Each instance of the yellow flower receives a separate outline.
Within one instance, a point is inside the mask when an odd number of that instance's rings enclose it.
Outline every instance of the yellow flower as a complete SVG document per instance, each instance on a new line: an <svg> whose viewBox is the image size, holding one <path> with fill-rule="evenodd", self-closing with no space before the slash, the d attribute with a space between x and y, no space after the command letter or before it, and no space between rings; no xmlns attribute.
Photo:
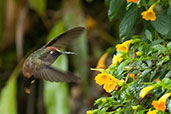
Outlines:
<svg viewBox="0 0 171 114"><path fill-rule="evenodd" d="M127 0L127 2L131 2L136 3L139 1L137 0Z"/></svg>
<svg viewBox="0 0 171 114"><path fill-rule="evenodd" d="M149 111L145 114L157 114L158 110L151 110L153 111Z"/></svg>
<svg viewBox="0 0 171 114"><path fill-rule="evenodd" d="M103 72L99 74L95 77L95 79L97 84L102 85L108 82L109 82L109 76L110 74Z"/></svg>
<svg viewBox="0 0 171 114"><path fill-rule="evenodd" d="M112 59L112 65L116 65L119 61L119 63L122 62L123 58L121 56L123 55L119 54L118 55L114 55L114 57Z"/></svg>
<svg viewBox="0 0 171 114"><path fill-rule="evenodd" d="M166 107L165 104L168 97L171 96L171 93L167 93L165 94L158 99L160 100L155 101L157 100L153 100L152 105L153 105L155 109L159 111L160 110L164 112Z"/></svg>
<svg viewBox="0 0 171 114"><path fill-rule="evenodd" d="M155 2L148 10L141 13L143 20L144 18L147 22L148 20L155 21L156 20L156 16L154 10L153 11L154 7L160 2L159 0Z"/></svg>
<svg viewBox="0 0 171 114"><path fill-rule="evenodd" d="M123 51L128 52L129 50L129 48L130 42L131 44L133 40L127 40L129 41L125 41L125 42L121 44L117 44L116 47L116 51L118 52L119 51Z"/></svg>
<svg viewBox="0 0 171 114"><path fill-rule="evenodd" d="M104 88L106 92L110 93L114 90L116 89L117 90L118 89L118 85L112 80L111 79L108 83L104 84L104 87L102 88Z"/></svg>
<svg viewBox="0 0 171 114"><path fill-rule="evenodd" d="M142 54L143 53L139 51L137 52L136 53L137 56L141 56Z"/></svg>
<svg viewBox="0 0 171 114"><path fill-rule="evenodd" d="M142 98L144 98L147 93L155 87L153 86L148 86L144 88L140 91L139 97L140 96Z"/></svg>
<svg viewBox="0 0 171 114"><path fill-rule="evenodd" d="M102 85L104 84L104 88L106 92L111 93L113 91L118 89L120 85L121 86L124 82L124 80L119 80L110 74L106 73L107 72L103 72L99 74L95 77L95 79L97 84Z"/></svg>
<svg viewBox="0 0 171 114"><path fill-rule="evenodd" d="M134 110L137 110L138 108L138 106L132 106L133 111Z"/></svg>
<svg viewBox="0 0 171 114"><path fill-rule="evenodd" d="M98 69L106 69L106 67L105 62L108 56L108 53L104 53L99 60L96 67Z"/></svg>
<svg viewBox="0 0 171 114"><path fill-rule="evenodd" d="M86 19L85 23L86 27L88 30L94 28L96 25L96 23L94 19L89 16L87 16Z"/></svg>
<svg viewBox="0 0 171 114"><path fill-rule="evenodd" d="M135 76L135 74L131 73L130 72L129 77L130 77L134 78Z"/></svg>
<svg viewBox="0 0 171 114"><path fill-rule="evenodd" d="M143 19L144 18L147 22L148 20L155 21L156 20L156 16L155 13L152 8L149 8L148 10L141 13Z"/></svg>
<svg viewBox="0 0 171 114"><path fill-rule="evenodd" d="M104 88L106 92L110 93L115 90L118 90L119 86L123 84L124 80L119 80L113 76L111 75L109 75L109 81L108 82L104 84Z"/></svg>
<svg viewBox="0 0 171 114"><path fill-rule="evenodd" d="M93 114L94 113L90 110L85 113L89 114Z"/></svg>

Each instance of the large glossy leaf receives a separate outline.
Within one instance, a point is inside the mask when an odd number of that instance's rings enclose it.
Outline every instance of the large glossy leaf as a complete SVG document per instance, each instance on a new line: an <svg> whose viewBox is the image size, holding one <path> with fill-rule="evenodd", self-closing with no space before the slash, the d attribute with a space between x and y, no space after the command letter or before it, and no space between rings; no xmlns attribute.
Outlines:
<svg viewBox="0 0 171 114"><path fill-rule="evenodd" d="M131 8L125 13L125 14L119 26L119 32L120 38L125 38L129 33L132 29L135 23L137 15L137 8L135 7Z"/></svg>
<svg viewBox="0 0 171 114"><path fill-rule="evenodd" d="M115 17L119 10L122 4L123 0L111 0L110 3L108 12L108 16L111 21L114 17Z"/></svg>
<svg viewBox="0 0 171 114"><path fill-rule="evenodd" d="M0 95L0 114L17 114L17 92L16 94L17 88L17 76L19 75L20 71L20 64L18 64L16 68L14 70L6 84L6 85L2 90L1 94Z"/></svg>
<svg viewBox="0 0 171 114"><path fill-rule="evenodd" d="M171 30L171 18L169 16L162 14L158 15L157 14L157 18L156 21L152 22L151 22L153 27L154 27L156 31L163 35L167 35Z"/></svg>
<svg viewBox="0 0 171 114"><path fill-rule="evenodd" d="M149 30L145 30L145 34L147 39L151 41L152 41L152 35L150 31Z"/></svg>

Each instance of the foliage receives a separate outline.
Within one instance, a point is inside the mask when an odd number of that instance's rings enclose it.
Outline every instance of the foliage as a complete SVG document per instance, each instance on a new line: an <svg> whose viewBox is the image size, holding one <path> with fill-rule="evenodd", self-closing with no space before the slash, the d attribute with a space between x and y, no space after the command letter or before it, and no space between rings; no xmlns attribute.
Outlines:
<svg viewBox="0 0 171 114"><path fill-rule="evenodd" d="M109 7L108 15L110 20L114 20L116 15L120 12L124 16L120 23L119 28L119 35L122 40L127 39L132 35L131 39L121 44L116 45L116 53L113 57L112 64L106 69L91 69L102 72L97 75L95 79L97 84L104 85L104 90L112 95L109 97L102 97L96 100L94 104L98 106L98 108L93 110L87 111L87 114L142 114L146 113L151 114L171 114L171 103L169 98L171 94L171 44L170 40L171 24L171 18L169 12L170 7L168 1L160 1L134 0L133 2L129 2L132 0L127 0L127 3L122 1L118 2L117 0L110 0ZM119 80L124 80L124 83L119 83L113 80L113 84L110 84L110 92L105 86L112 81L105 77L111 76L111 75ZM133 35L135 31L138 26L136 26L137 23L141 23L143 28L139 34L141 35ZM145 17L143 12L144 8L149 10L145 11L150 14ZM103 58L103 61L97 62L103 64L100 66L104 66L105 61ZM125 11L118 10L120 9L125 9ZM142 18L140 15L140 11L141 12ZM146 21L142 20L143 17ZM105 79L105 82L101 81ZM156 8L154 13L154 8ZM99 75L101 77L99 80ZM147 20L151 20L147 22Z"/></svg>

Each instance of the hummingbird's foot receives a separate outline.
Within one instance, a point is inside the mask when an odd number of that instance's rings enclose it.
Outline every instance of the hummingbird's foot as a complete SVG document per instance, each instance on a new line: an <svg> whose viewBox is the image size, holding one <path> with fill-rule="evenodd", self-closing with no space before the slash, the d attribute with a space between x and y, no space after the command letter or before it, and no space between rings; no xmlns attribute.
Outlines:
<svg viewBox="0 0 171 114"><path fill-rule="evenodd" d="M25 92L28 94L30 94L30 89L29 88L25 88Z"/></svg>

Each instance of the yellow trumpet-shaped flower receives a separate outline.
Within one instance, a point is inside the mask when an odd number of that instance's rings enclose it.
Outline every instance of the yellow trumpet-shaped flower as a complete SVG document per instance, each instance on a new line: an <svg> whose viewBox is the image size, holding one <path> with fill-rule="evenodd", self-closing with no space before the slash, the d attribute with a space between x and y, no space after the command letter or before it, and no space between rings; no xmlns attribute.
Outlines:
<svg viewBox="0 0 171 114"><path fill-rule="evenodd" d="M147 22L148 20L155 21L156 20L156 16L154 10L153 11L154 7L161 1L158 1L154 3L148 10L141 13L143 20L144 18Z"/></svg>
<svg viewBox="0 0 171 114"><path fill-rule="evenodd" d="M135 74L131 73L130 72L129 77L130 77L134 78L135 76Z"/></svg>
<svg viewBox="0 0 171 114"><path fill-rule="evenodd" d="M140 96L142 98L144 98L147 93L155 87L153 86L148 86L144 88L140 91L139 97Z"/></svg>
<svg viewBox="0 0 171 114"><path fill-rule="evenodd" d="M112 80L109 81L109 82L105 84L103 88L104 88L106 92L110 93L114 90L117 90L119 86Z"/></svg>
<svg viewBox="0 0 171 114"><path fill-rule="evenodd" d="M118 52L119 51L123 51L128 52L129 51L129 47L130 43L132 43L133 40L129 40L127 41L126 41L121 44L117 44L116 47L116 51Z"/></svg>
<svg viewBox="0 0 171 114"><path fill-rule="evenodd" d="M155 109L159 111L160 110L164 112L166 107L165 104L168 97L171 96L171 93L167 93L165 94L158 99L160 100L155 101L157 100L153 100L152 105L153 105Z"/></svg>
<svg viewBox="0 0 171 114"><path fill-rule="evenodd" d="M120 85L122 85L124 82L124 80L119 80L110 74L106 73L107 72L103 72L99 74L95 77L95 79L97 84L102 85L104 84L104 88L106 92L111 93L113 91L118 89Z"/></svg>
<svg viewBox="0 0 171 114"><path fill-rule="evenodd" d="M109 82L110 78L109 80L109 76L110 74L103 72L99 74L95 77L95 79L97 84L102 85L108 82Z"/></svg>
<svg viewBox="0 0 171 114"><path fill-rule="evenodd" d="M107 58L109 54L108 53L104 53L99 60L96 67L98 69L106 69L106 67L105 63Z"/></svg>
<svg viewBox="0 0 171 114"><path fill-rule="evenodd" d="M118 63L122 62L123 58L121 56L123 55L119 54L118 55L114 55L114 57L112 59L112 65L116 65Z"/></svg>
<svg viewBox="0 0 171 114"><path fill-rule="evenodd" d="M149 111L145 114L157 114L158 110L151 110L153 111Z"/></svg>

